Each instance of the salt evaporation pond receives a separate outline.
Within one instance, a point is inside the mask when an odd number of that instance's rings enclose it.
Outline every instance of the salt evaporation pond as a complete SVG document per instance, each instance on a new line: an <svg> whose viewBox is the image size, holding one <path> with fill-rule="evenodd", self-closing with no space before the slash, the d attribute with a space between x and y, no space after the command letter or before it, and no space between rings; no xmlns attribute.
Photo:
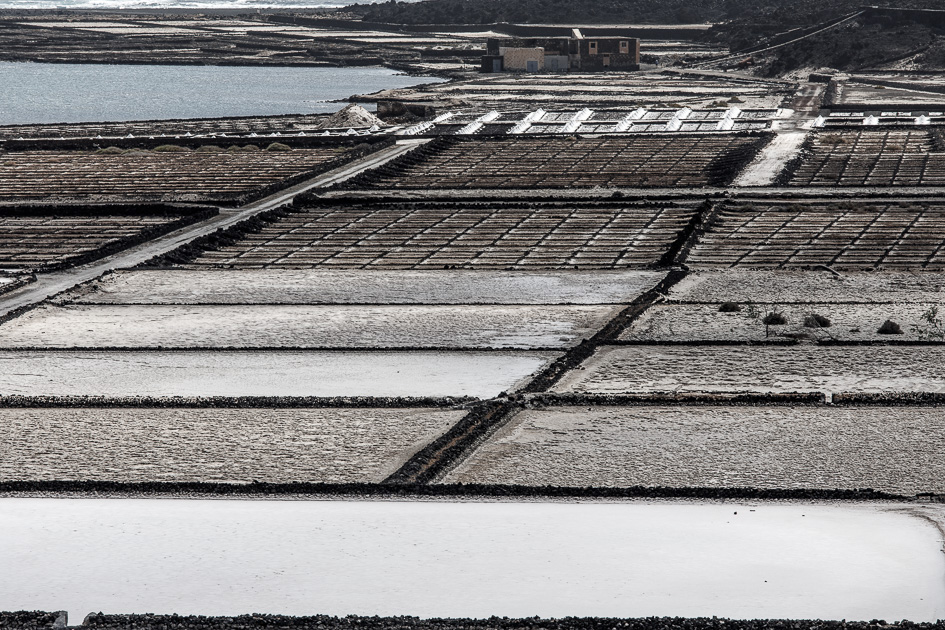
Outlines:
<svg viewBox="0 0 945 630"><path fill-rule="evenodd" d="M0 124L26 124L249 116L335 112L345 104L336 101L355 95L442 81L438 78L409 76L387 68L371 67L347 68L148 65L50 64L13 62L0 62Z"/></svg>
<svg viewBox="0 0 945 630"><path fill-rule="evenodd" d="M550 352L359 352L304 351L270 352L239 351L235 352L85 351L76 352L40 351L0 352L0 395L51 396L159 397L191 396L467 396L490 398L519 387L558 355Z"/></svg>
<svg viewBox="0 0 945 630"><path fill-rule="evenodd" d="M525 616L722 616L738 618L908 619L927 622L945 616L945 560L937 527L909 512L916 506L851 505L640 503L387 502L0 498L0 566L14 568L0 573L0 610L67 610L74 625L90 612L231 615L242 613L401 615L458 617Z"/></svg>

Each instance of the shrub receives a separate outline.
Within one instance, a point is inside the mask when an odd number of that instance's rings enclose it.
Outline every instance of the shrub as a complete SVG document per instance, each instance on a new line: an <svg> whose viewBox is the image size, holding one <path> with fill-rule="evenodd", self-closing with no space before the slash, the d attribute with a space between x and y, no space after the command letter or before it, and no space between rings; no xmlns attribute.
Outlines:
<svg viewBox="0 0 945 630"><path fill-rule="evenodd" d="M932 306L921 315L922 324L916 325L912 325L913 332L922 340L945 340L945 325L939 315L939 306Z"/></svg>
<svg viewBox="0 0 945 630"><path fill-rule="evenodd" d="M257 145L253 144L249 144L242 147L242 151L248 152L252 152L259 151L262 149Z"/></svg>
<svg viewBox="0 0 945 630"><path fill-rule="evenodd" d="M777 311L772 311L765 315L763 322L766 326L777 325L783 325L787 324L787 320L781 312Z"/></svg>
<svg viewBox="0 0 945 630"><path fill-rule="evenodd" d="M742 310L740 305L736 303L732 302L723 302L719 308L719 312L727 313L738 312Z"/></svg>
<svg viewBox="0 0 945 630"><path fill-rule="evenodd" d="M804 319L804 326L810 328L828 328L831 326L831 322L828 318L818 314L812 313Z"/></svg>
<svg viewBox="0 0 945 630"><path fill-rule="evenodd" d="M291 147L282 143L274 142L266 147L266 151L292 151Z"/></svg>
<svg viewBox="0 0 945 630"><path fill-rule="evenodd" d="M176 152L187 152L191 150L187 148L177 145L161 145L154 148L153 151L158 152L167 152L171 153Z"/></svg>
<svg viewBox="0 0 945 630"><path fill-rule="evenodd" d="M887 335L896 335L903 334L900 326L895 322L891 320L887 319L881 326L878 330L878 334Z"/></svg>
<svg viewBox="0 0 945 630"><path fill-rule="evenodd" d="M125 151L119 147L111 146L110 147L102 148L95 151L96 154L117 155L123 154Z"/></svg>
<svg viewBox="0 0 945 630"><path fill-rule="evenodd" d="M196 149L196 152L203 153L215 153L225 151L222 147L215 145L202 145Z"/></svg>

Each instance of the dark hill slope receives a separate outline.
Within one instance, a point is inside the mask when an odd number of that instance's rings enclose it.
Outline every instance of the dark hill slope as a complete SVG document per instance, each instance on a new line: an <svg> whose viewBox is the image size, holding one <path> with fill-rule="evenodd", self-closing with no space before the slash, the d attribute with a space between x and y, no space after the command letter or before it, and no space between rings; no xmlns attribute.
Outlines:
<svg viewBox="0 0 945 630"><path fill-rule="evenodd" d="M874 4L901 7L942 8L937 0L916 0L868 2L861 0L547 0L424 0L412 3L394 1L372 5L352 5L348 9L363 16L366 21L408 24L484 24L504 22L515 23L602 23L669 24L731 21L748 21L765 30L783 31L790 27L810 25L855 11L865 4Z"/></svg>

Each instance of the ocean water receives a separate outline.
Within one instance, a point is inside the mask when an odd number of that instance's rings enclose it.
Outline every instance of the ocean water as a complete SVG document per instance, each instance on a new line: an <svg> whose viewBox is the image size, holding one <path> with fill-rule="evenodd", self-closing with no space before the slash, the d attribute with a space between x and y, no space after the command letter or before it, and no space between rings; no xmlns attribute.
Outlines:
<svg viewBox="0 0 945 630"><path fill-rule="evenodd" d="M379 3L386 0L208 0L34 0L1 0L0 9L154 9L158 8L181 9L217 9L276 8L292 9L297 8L337 8L356 3L367 4ZM399 0L413 2L420 0Z"/></svg>
<svg viewBox="0 0 945 630"><path fill-rule="evenodd" d="M437 78L409 76L386 68L327 68L281 67L104 65L92 64L51 64L0 62L0 124L24 124L244 116L335 112L347 104L339 101L355 94L368 94L382 90L443 81Z"/></svg>

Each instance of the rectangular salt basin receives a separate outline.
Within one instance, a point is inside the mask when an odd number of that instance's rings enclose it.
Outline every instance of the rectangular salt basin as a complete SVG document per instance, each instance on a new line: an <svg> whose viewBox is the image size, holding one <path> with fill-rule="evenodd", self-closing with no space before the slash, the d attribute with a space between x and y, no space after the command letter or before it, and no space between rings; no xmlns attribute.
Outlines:
<svg viewBox="0 0 945 630"><path fill-rule="evenodd" d="M901 302L924 303L945 303L945 274L930 272L845 272L838 275L823 270L797 271L776 271L728 269L722 271L693 271L668 291L669 301L701 303L741 302L786 303L889 303Z"/></svg>
<svg viewBox="0 0 945 630"><path fill-rule="evenodd" d="M0 610L67 610L73 624L90 612L225 615L256 612L295 615L414 615L422 617L565 616L643 617L658 616L757 618L935 620L945 615L945 562L936 525L920 515L941 522L941 509L885 505L850 505L638 503L490 503L0 498L0 566L16 568L0 574Z"/></svg>
<svg viewBox="0 0 945 630"><path fill-rule="evenodd" d="M412 409L225 409L83 408L18 409L0 409L0 426L5 427L0 442L0 481L41 481L86 480L128 482L196 482L229 483L350 482L379 483L399 469L413 455L449 429L467 413L462 410Z"/></svg>
<svg viewBox="0 0 945 630"><path fill-rule="evenodd" d="M553 388L558 392L601 394L660 393L787 393L794 392L855 393L884 393L945 392L945 348L938 346L825 346L806 345L788 346L636 346L603 346L578 369L569 373Z"/></svg>
<svg viewBox="0 0 945 630"><path fill-rule="evenodd" d="M519 387L558 355L545 352L340 352L298 351L272 352L48 351L0 351L0 395L51 396L160 397L185 396L391 396L467 396L490 398Z"/></svg>
<svg viewBox="0 0 945 630"><path fill-rule="evenodd" d="M383 306L273 305L168 306L158 305L95 305L51 306L46 304L0 326L0 348L366 348L513 348L518 349L567 348L593 335L620 311L620 306L455 306L387 305Z"/></svg>
<svg viewBox="0 0 945 630"><path fill-rule="evenodd" d="M787 489L872 489L909 496L924 492L945 493L945 408L911 407L666 406L639 406L635 407L565 407L521 411L441 481L451 483L515 484L532 486L609 487L742 487Z"/></svg>
<svg viewBox="0 0 945 630"><path fill-rule="evenodd" d="M554 271L544 272L449 270L438 271L330 270L167 270L118 271L75 290L66 298L81 303L112 304L610 304L627 303L658 284L666 272L636 271Z"/></svg>
<svg viewBox="0 0 945 630"><path fill-rule="evenodd" d="M945 310L935 304L775 304L765 303L739 304L738 312L720 312L720 304L663 304L652 306L619 336L621 340L646 341L752 341L796 339L850 341L945 341L945 328L933 325L926 319L934 308L938 308L936 317L941 321L945 316ZM889 319L901 327L901 335L878 334L879 329ZM783 316L786 324L766 326L763 321L766 315L776 312ZM807 325L814 314L829 320L829 326Z"/></svg>

